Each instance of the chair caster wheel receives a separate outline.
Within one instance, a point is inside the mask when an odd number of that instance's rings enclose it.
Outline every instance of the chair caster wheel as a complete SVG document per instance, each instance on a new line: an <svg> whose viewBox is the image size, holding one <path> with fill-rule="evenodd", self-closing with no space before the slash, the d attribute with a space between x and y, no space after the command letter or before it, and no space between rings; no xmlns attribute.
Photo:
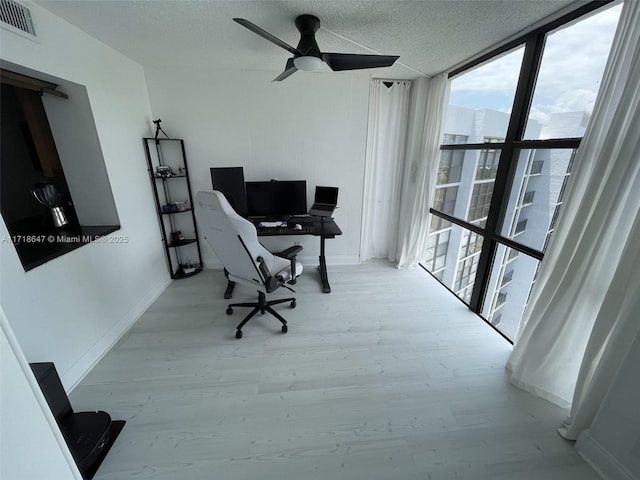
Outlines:
<svg viewBox="0 0 640 480"><path fill-rule="evenodd" d="M291 300L290 307L292 308L296 308L296 302L294 299L292 302Z"/></svg>
<svg viewBox="0 0 640 480"><path fill-rule="evenodd" d="M282 328L282 333L285 334L288 332L288 328L287 325L283 325Z"/></svg>
<svg viewBox="0 0 640 480"><path fill-rule="evenodd" d="M229 315L231 315L233 313L233 309L230 307L229 306L226 310L226 314Z"/></svg>
<svg viewBox="0 0 640 480"><path fill-rule="evenodd" d="M237 330L235 335L236 339L241 339L243 336L243 332L241 330Z"/></svg>

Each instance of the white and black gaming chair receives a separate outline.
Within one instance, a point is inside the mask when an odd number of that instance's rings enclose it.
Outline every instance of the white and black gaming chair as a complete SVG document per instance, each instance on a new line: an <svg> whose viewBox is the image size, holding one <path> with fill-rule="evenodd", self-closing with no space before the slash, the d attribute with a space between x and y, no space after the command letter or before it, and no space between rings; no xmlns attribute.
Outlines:
<svg viewBox="0 0 640 480"><path fill-rule="evenodd" d="M221 192L215 190L210 192L201 191L196 194L195 213L200 230L228 273L228 280L254 288L258 291L258 302L229 304L226 313L233 314L233 307L253 307L251 311L236 328L236 338L242 338L242 327L258 312L262 313L269 312L282 323L282 332L286 333L288 329L286 320L270 306L277 304L289 302L292 309L297 305L294 297L267 301L265 296L282 286L291 289L284 284L295 283L296 277L302 272L303 266L295 260L297 253L302 250L302 246L295 246L276 254L269 252L258 240L256 228L251 222L237 214Z"/></svg>

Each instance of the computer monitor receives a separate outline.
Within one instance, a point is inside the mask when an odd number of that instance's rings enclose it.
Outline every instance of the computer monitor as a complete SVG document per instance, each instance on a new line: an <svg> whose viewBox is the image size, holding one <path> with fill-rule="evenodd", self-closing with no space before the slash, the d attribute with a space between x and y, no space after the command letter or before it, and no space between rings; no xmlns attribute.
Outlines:
<svg viewBox="0 0 640 480"><path fill-rule="evenodd" d="M224 194L228 201L238 214L245 216L247 213L247 202L244 178L243 167L212 167L210 171L213 189L219 191Z"/></svg>
<svg viewBox="0 0 640 480"><path fill-rule="evenodd" d="M306 180L298 180L296 181L268 181L246 182L247 204L248 216L259 217L280 218L295 215L303 215L307 213L306 189Z"/></svg>

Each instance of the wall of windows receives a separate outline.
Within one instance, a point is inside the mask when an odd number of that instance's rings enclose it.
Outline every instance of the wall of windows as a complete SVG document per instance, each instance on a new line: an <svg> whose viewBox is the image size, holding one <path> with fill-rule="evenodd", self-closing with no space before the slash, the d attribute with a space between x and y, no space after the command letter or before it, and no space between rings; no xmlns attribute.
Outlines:
<svg viewBox="0 0 640 480"><path fill-rule="evenodd" d="M521 39L452 73L451 95L445 123L434 203L432 207L427 261L422 265L473 309L509 339L514 338L561 207L565 185L573 167L575 152L586 129L617 23L620 6L609 7L606 2L592 2Z"/></svg>

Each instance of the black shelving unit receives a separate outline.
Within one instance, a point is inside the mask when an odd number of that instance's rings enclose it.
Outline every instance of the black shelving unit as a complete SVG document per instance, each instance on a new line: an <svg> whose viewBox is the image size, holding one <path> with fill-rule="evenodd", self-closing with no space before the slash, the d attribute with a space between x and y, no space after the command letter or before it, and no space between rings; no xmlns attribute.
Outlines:
<svg viewBox="0 0 640 480"><path fill-rule="evenodd" d="M195 218L184 143L183 139L163 138L144 138L143 142L158 215L168 266L172 279L189 277L202 271L202 257Z"/></svg>

